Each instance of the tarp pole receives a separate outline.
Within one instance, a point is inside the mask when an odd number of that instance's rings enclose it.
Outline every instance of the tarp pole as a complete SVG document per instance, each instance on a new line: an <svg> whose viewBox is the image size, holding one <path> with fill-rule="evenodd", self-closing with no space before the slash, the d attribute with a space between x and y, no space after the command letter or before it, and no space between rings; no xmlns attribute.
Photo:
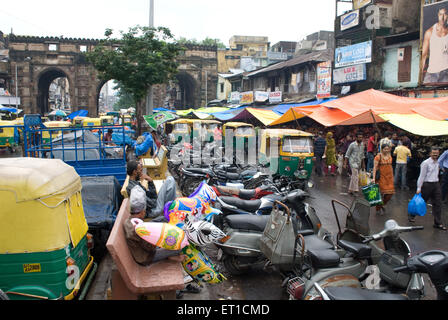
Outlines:
<svg viewBox="0 0 448 320"><path fill-rule="evenodd" d="M372 109L369 110L374 122L374 124L380 136L380 138L384 138L383 137L382 133L377 124L376 120L372 111Z"/></svg>
<svg viewBox="0 0 448 320"><path fill-rule="evenodd" d="M292 109L291 107L292 111L295 121L297 125L298 130L300 130L300 126L298 122L298 120L295 115L295 112L293 108Z"/></svg>

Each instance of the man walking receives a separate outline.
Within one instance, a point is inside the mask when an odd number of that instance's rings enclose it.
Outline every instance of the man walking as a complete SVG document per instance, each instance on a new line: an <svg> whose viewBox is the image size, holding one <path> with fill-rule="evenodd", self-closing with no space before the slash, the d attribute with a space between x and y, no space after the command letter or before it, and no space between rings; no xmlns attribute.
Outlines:
<svg viewBox="0 0 448 320"><path fill-rule="evenodd" d="M351 168L352 173L348 192L350 195L354 195L354 193L359 191L359 170L365 168L365 164L364 160L365 156L364 151L364 146L363 142L362 142L364 138L362 133L358 132L356 136L356 140L352 143L350 145L346 153L345 157L344 168L347 169L347 161Z"/></svg>
<svg viewBox="0 0 448 320"><path fill-rule="evenodd" d="M442 224L441 217L441 190L438 177L439 173L439 165L438 160L440 152L438 147L433 146L431 149L430 158L422 162L421 166L420 173L417 183L417 189L416 193L421 195L427 204L430 199L432 203L432 211L434 218L434 228L446 231L448 229ZM415 216L409 215L409 222L415 222Z"/></svg>
<svg viewBox="0 0 448 320"><path fill-rule="evenodd" d="M323 137L323 132L319 130L318 136L314 143L314 151L316 159L316 172L319 177L322 177L322 159L323 157L326 153L327 145L326 141Z"/></svg>
<svg viewBox="0 0 448 320"><path fill-rule="evenodd" d="M394 156L396 156L396 164L394 180L394 183L397 187L399 183L400 176L401 174L401 189L404 190L408 190L409 188L406 183L407 166L408 158L412 156L410 151L406 146L402 145L401 141L400 141L394 151Z"/></svg>
<svg viewBox="0 0 448 320"><path fill-rule="evenodd" d="M442 197L442 201L445 201L448 191L448 150L446 150L440 157L438 160L439 166L442 171L442 182L441 187Z"/></svg>
<svg viewBox="0 0 448 320"><path fill-rule="evenodd" d="M379 137L379 133L375 131L374 135L371 136L368 141L367 148L367 172L371 172L373 168L374 164L374 158L376 155L378 148Z"/></svg>

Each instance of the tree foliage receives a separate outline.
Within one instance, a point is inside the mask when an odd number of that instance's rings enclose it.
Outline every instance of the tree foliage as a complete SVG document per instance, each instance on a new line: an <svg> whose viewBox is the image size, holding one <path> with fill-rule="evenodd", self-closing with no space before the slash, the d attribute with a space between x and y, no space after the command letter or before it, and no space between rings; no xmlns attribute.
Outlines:
<svg viewBox="0 0 448 320"><path fill-rule="evenodd" d="M181 37L177 40L179 44L181 44L186 45L184 44L195 45L213 46L217 46L219 48L226 48L226 46L218 39L208 38L208 37L201 41L199 41L193 38L194 39L188 39L184 37Z"/></svg>
<svg viewBox="0 0 448 320"><path fill-rule="evenodd" d="M141 112L149 87L156 84L162 84L173 78L177 72L178 66L176 59L184 48L176 41L168 28L162 27L154 28L137 26L129 28L128 33L121 32L121 39L112 39L113 29L106 29L105 34L106 38L99 43L91 52L86 53L87 60L94 65L99 74L99 77L103 80L115 79L120 83L120 87L132 96L139 112ZM140 125L141 119L138 119Z"/></svg>

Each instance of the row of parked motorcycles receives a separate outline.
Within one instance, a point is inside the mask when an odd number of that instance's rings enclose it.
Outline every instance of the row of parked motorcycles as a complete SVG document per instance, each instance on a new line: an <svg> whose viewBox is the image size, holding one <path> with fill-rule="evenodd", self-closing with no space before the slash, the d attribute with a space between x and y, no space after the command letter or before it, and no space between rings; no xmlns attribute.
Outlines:
<svg viewBox="0 0 448 320"><path fill-rule="evenodd" d="M448 252L432 250L413 256L409 246L400 235L404 232L413 232L424 228L420 226L404 227L389 219L380 233L370 234L369 224L370 206L364 199L357 198L350 206L334 199L331 204L339 230L335 236L324 228L314 208L306 201L310 196L306 189L314 187L310 181L298 188L296 182L284 177L275 177L263 172L263 167L249 168L233 164L211 165L195 158L193 145L185 145L169 147L169 153L177 155L169 160L170 171L177 180L183 194L189 196L203 180L218 194L214 207L221 213L213 216L212 222L228 236L216 243L219 259L230 274L239 275L247 273L256 265L261 265L267 271L278 271L284 280L282 284L291 300L407 300L422 299L425 295L425 285L422 275L427 273L437 292L437 299L448 299ZM207 152L216 147L211 145L202 148ZM345 227L339 222L345 217Z"/></svg>

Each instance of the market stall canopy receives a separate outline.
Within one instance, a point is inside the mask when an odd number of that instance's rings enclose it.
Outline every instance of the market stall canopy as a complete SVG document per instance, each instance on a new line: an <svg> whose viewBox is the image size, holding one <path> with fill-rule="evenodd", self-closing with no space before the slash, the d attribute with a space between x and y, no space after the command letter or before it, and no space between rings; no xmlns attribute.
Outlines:
<svg viewBox="0 0 448 320"><path fill-rule="evenodd" d="M226 121L233 118L240 113L245 110L246 107L242 106L238 107L229 109L229 110L218 112L212 114L215 118L222 121Z"/></svg>
<svg viewBox="0 0 448 320"><path fill-rule="evenodd" d="M442 120L434 120L426 118L418 114L409 114L405 115L401 114L381 114L380 117L392 124L404 130L416 135L423 136L439 136L448 135L448 121Z"/></svg>
<svg viewBox="0 0 448 320"><path fill-rule="evenodd" d="M321 105L331 108L337 108L352 116L356 116L369 110L378 115L387 113L402 114L410 114L417 113L429 119L436 120L442 120L448 118L448 111L445 109L448 104L448 97L436 98L416 98L402 97L380 91L370 89L365 91L324 103Z"/></svg>
<svg viewBox="0 0 448 320"><path fill-rule="evenodd" d="M246 107L243 111L239 113L234 117L228 120L234 121L237 120L242 120L246 119L255 118L266 126L280 118L280 115L276 114L274 111L265 109L257 108Z"/></svg>
<svg viewBox="0 0 448 320"><path fill-rule="evenodd" d="M183 110L179 110L175 113L181 117L195 116L200 119L204 120L205 119L211 119L213 118L212 113L223 112L229 110L229 108L223 107L203 107L203 108Z"/></svg>
<svg viewBox="0 0 448 320"><path fill-rule="evenodd" d="M88 111L86 110L77 110L79 111L72 112L67 118L72 120L76 117L78 116L82 117L86 117L88 115Z"/></svg>
<svg viewBox="0 0 448 320"><path fill-rule="evenodd" d="M329 101L335 100L335 98L332 98L328 99L319 99L303 103L284 104L280 104L276 106L273 110L275 112L281 115L282 115L287 112L290 108L295 107L315 106L317 106Z"/></svg>
<svg viewBox="0 0 448 320"><path fill-rule="evenodd" d="M10 107L6 107L2 105L0 105L0 112L7 112L14 113L18 113L22 110L20 109Z"/></svg>
<svg viewBox="0 0 448 320"><path fill-rule="evenodd" d="M157 127L165 122L173 120L177 118L177 115L171 112L162 111L158 112L157 112L152 115L147 115L143 116L143 117L146 122L152 129L157 130Z"/></svg>
<svg viewBox="0 0 448 320"><path fill-rule="evenodd" d="M309 106L307 107L292 107L287 111L280 117L274 121L269 124L269 126L271 126L289 122L302 118L309 115L315 111L317 109L321 107L317 106Z"/></svg>

